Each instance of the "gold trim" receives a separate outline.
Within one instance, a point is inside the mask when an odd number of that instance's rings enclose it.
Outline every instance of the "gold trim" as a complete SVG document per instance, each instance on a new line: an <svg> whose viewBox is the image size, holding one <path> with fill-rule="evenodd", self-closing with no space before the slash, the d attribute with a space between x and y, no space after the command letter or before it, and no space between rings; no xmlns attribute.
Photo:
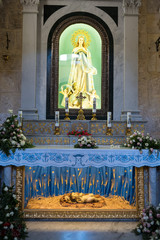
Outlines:
<svg viewBox="0 0 160 240"><path fill-rule="evenodd" d="M107 128L106 135L108 136L112 136L113 134L113 132L111 127L107 127L106 130Z"/></svg>
<svg viewBox="0 0 160 240"><path fill-rule="evenodd" d="M19 201L19 205L23 211L24 201L24 171L25 167L17 167L16 170L16 188L17 200Z"/></svg>
<svg viewBox="0 0 160 240"><path fill-rule="evenodd" d="M74 47L76 47L78 39L78 37L82 36L85 37L85 44L87 48L90 44L91 40L90 36L87 31L86 31L83 29L79 29L72 34L71 42Z"/></svg>
<svg viewBox="0 0 160 240"><path fill-rule="evenodd" d="M130 136L131 134L131 128L128 128L127 126L126 131L126 136Z"/></svg>
<svg viewBox="0 0 160 240"><path fill-rule="evenodd" d="M55 126L54 136L55 135L60 135L60 127Z"/></svg>
<svg viewBox="0 0 160 240"><path fill-rule="evenodd" d="M144 207L144 174L143 167L139 168L136 168L135 174L136 180L136 204L137 202L136 210L99 210L101 209L89 210L64 210L60 209L54 210L34 210L24 209L24 167L17 167L16 184L17 198L20 202L20 207L21 205L23 212L24 210L24 217L26 218L39 219L138 219Z"/></svg>
<svg viewBox="0 0 160 240"><path fill-rule="evenodd" d="M137 200L136 198L138 205L137 203L138 216L140 216L142 209L143 211L144 205L144 171L143 167L139 168L135 168L137 169L136 178L136 196Z"/></svg>

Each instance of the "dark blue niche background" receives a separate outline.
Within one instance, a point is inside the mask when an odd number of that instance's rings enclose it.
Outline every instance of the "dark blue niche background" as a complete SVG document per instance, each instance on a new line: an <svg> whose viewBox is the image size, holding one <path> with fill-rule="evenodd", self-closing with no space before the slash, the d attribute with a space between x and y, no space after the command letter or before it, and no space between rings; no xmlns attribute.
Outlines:
<svg viewBox="0 0 160 240"><path fill-rule="evenodd" d="M79 168L63 167L38 167L25 167L25 208L29 199L38 197L43 196L43 197L63 195L63 194L71 192L77 192L99 194L102 196L107 197L110 195L117 195L125 198L131 204L136 204L135 173L135 167L102 167L98 168L94 167Z"/></svg>

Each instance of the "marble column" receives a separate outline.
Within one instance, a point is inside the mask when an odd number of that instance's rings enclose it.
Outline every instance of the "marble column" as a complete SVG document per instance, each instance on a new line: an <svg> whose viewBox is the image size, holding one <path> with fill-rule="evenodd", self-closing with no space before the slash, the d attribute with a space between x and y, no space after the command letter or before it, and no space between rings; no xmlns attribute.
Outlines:
<svg viewBox="0 0 160 240"><path fill-rule="evenodd" d="M123 109L121 117L121 120L126 120L126 114L127 112L131 112L131 120L142 120L141 115L140 117L140 112L138 109L138 10L141 4L141 0L123 0L124 20L124 96Z"/></svg>
<svg viewBox="0 0 160 240"><path fill-rule="evenodd" d="M38 119L38 113L36 107L36 89L37 57L37 19L39 0L20 0L23 6L23 28L22 49L22 74L21 95L21 109L23 112L23 118L26 119Z"/></svg>
<svg viewBox="0 0 160 240"><path fill-rule="evenodd" d="M3 182L6 184L4 185L11 186L12 184L12 167L10 166L6 166L5 168L4 166L3 175Z"/></svg>
<svg viewBox="0 0 160 240"><path fill-rule="evenodd" d="M149 203L155 206L158 204L157 201L157 168L155 167L150 167L149 170Z"/></svg>

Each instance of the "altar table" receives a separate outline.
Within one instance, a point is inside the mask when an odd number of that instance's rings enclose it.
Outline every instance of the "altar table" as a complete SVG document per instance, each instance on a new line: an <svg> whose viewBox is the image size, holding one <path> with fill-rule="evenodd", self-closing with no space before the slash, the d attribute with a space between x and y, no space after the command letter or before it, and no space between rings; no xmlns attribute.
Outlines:
<svg viewBox="0 0 160 240"><path fill-rule="evenodd" d="M47 167L52 166L61 167L65 166L67 167L80 168L92 166L97 167L101 167L105 166L110 167L118 167L116 166L128 167L132 166L139 167L145 166L152 167L160 166L160 158L159 151L155 150L151 155L147 149L140 152L139 150L112 147L102 146L96 149L83 149L75 148L72 146L39 146L30 149L22 150L16 150L15 154L12 154L8 157L0 151L0 166L7 166L12 165L17 166L36 166Z"/></svg>
<svg viewBox="0 0 160 240"><path fill-rule="evenodd" d="M149 199L151 204L156 204L157 188L157 183L156 185L157 177L156 167L160 165L160 158L159 151L155 150L151 155L147 149L141 151L134 149L129 149L117 147L101 146L96 149L77 149L72 146L54 146L46 146L37 146L34 148L23 150L16 150L15 154L12 154L8 157L0 151L0 166L4 166L4 181L5 183L9 182L11 174L10 170L7 166L13 165L18 167L22 166L31 167L69 167L77 169L79 168L96 167L94 168L107 167L124 167L122 168L131 167L135 167L139 168L145 166L149 167Z"/></svg>

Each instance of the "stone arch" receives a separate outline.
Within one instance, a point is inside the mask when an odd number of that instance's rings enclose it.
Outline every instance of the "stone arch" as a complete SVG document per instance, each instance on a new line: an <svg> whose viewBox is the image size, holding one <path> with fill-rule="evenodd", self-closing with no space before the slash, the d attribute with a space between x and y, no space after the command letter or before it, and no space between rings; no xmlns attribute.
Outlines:
<svg viewBox="0 0 160 240"><path fill-rule="evenodd" d="M54 113L58 108L58 77L59 43L59 39L61 34L66 28L72 24L77 23L83 23L87 24L91 26L97 30L101 37L102 43L102 76L101 80L102 84L102 91L101 95L102 101L102 108L99 110L97 112L98 119L106 119L106 115L107 111L113 112L113 50L114 52L113 45L113 39L112 34L109 28L106 23L99 18L92 14L81 12L75 12L77 13L68 14L59 19L52 27L49 34L48 38L47 53L47 95L46 118L49 119L54 118ZM92 110L84 110L86 118L90 119L92 114ZM70 114L71 118L75 118L77 114L77 110L71 109ZM64 115L64 109L60 109L60 115L63 119Z"/></svg>

